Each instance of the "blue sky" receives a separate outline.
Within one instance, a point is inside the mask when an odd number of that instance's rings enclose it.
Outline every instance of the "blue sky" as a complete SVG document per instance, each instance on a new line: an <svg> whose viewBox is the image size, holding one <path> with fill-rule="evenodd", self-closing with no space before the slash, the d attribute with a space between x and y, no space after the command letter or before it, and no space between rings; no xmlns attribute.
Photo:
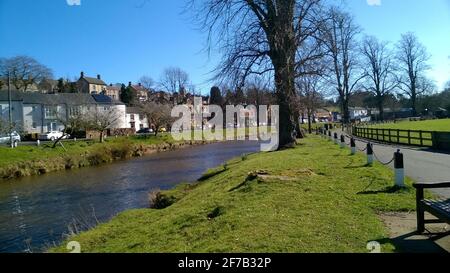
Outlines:
<svg viewBox="0 0 450 273"><path fill-rule="evenodd" d="M202 92L208 92L212 83L207 82L211 75L207 73L215 66L218 59L214 53L211 58L203 51L206 36L196 29L188 14L182 14L186 0L80 0L81 6L69 6L66 0L0 0L0 57L10 57L16 55L29 55L50 67L56 76L73 78L83 71L88 75L94 76L99 73L107 83L137 81L143 75L149 75L157 81L165 67L178 66L189 72L192 81ZM353 14L366 33L394 43L399 39L401 33L414 30L433 56L430 62L434 69L428 74L441 86L450 78L450 0L347 0L347 7Z"/></svg>

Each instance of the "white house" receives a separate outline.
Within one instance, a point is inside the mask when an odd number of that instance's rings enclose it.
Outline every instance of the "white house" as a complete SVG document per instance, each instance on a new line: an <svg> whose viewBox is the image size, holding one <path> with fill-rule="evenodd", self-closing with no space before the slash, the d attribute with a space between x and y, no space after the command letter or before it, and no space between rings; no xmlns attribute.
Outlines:
<svg viewBox="0 0 450 273"><path fill-rule="evenodd" d="M350 119L353 120L359 120L367 118L369 115L369 110L361 107L350 107L349 109Z"/></svg>
<svg viewBox="0 0 450 273"><path fill-rule="evenodd" d="M64 127L62 121L67 119L72 116L81 114L86 115L101 111L112 111L117 117L112 128L127 128L126 123L126 107L123 103L116 101L105 95L96 95L73 93L47 94L23 92L13 91L11 95L13 124L16 130L28 133L43 133L49 131L61 131ZM6 121L9 119L8 91L0 91L0 118Z"/></svg>
<svg viewBox="0 0 450 273"><path fill-rule="evenodd" d="M138 131L145 128L150 128L149 122L148 122L147 118L143 115L141 110L137 107L127 107L126 112L126 127L123 128L129 128L134 129Z"/></svg>

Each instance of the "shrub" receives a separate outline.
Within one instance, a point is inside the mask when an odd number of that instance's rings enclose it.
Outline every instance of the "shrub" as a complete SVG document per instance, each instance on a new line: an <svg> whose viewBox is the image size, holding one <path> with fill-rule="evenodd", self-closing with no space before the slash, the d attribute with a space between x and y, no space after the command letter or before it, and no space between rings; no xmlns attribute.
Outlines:
<svg viewBox="0 0 450 273"><path fill-rule="evenodd" d="M172 196L168 196L164 194L159 190L155 190L155 191L150 192L148 197L149 199L149 204L150 208L155 209L163 209L168 207L175 203L176 199Z"/></svg>

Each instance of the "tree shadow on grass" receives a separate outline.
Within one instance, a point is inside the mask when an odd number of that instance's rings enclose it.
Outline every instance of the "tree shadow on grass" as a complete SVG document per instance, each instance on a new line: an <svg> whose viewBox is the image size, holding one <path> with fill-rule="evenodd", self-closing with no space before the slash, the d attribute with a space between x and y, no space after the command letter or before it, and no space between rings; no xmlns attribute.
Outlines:
<svg viewBox="0 0 450 273"><path fill-rule="evenodd" d="M367 163L366 164L354 165L353 165L355 160L352 158L351 158L349 163L343 168L346 169L355 169L369 167L372 165Z"/></svg>
<svg viewBox="0 0 450 273"><path fill-rule="evenodd" d="M393 194L409 192L411 190L408 188L396 186L391 186L378 190L366 190L356 193L359 195L366 195L385 194Z"/></svg>
<svg viewBox="0 0 450 273"><path fill-rule="evenodd" d="M379 243L380 245L384 245L390 243L395 247L395 252L400 253L448 253L447 250L437 243L437 241L446 237L450 235L450 231L442 233L433 233L431 232L423 234L418 234L420 233L414 231L394 238L384 238L374 241Z"/></svg>
<svg viewBox="0 0 450 273"><path fill-rule="evenodd" d="M360 165L352 166L352 163L351 163L347 166L343 168L346 169L353 169L364 168L369 167L372 165L370 164L366 164L368 163Z"/></svg>

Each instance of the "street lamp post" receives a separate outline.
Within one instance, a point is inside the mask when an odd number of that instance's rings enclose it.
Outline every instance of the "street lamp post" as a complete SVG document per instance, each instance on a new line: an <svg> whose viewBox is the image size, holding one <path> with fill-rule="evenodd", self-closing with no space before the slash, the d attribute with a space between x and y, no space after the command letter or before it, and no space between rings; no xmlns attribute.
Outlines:
<svg viewBox="0 0 450 273"><path fill-rule="evenodd" d="M8 94L9 112L9 126L10 144L11 148L15 148L14 147L12 132L12 106L11 89L10 76L10 72L8 72Z"/></svg>

